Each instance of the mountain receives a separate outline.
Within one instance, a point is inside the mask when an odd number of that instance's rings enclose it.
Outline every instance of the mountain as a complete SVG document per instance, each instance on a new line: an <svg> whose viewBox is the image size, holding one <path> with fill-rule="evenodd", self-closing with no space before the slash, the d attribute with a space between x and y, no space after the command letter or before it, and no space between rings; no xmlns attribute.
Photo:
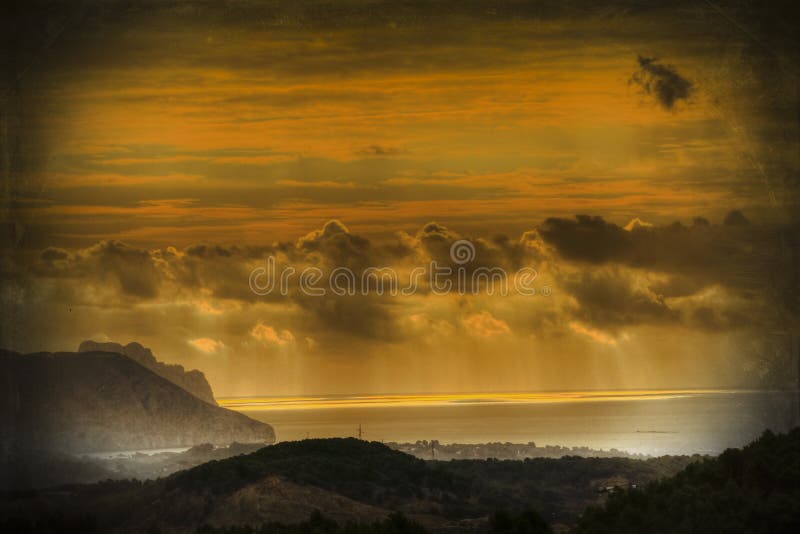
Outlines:
<svg viewBox="0 0 800 534"><path fill-rule="evenodd" d="M203 373L198 370L185 371L184 367L178 364L168 364L157 360L149 349L136 342L132 342L124 346L118 343L110 342L97 342L90 340L86 340L79 345L78 352L110 352L122 354L182 388L200 399L210 404L216 405L212 390Z"/></svg>
<svg viewBox="0 0 800 534"><path fill-rule="evenodd" d="M54 353L23 354L0 350L0 415L2 423L2 452L13 459L13 451L36 450L76 453L83 452L185 447L206 443L227 445L233 441L274 443L274 430L268 425L251 419L242 414L203 402L193 395L124 355L110 352Z"/></svg>

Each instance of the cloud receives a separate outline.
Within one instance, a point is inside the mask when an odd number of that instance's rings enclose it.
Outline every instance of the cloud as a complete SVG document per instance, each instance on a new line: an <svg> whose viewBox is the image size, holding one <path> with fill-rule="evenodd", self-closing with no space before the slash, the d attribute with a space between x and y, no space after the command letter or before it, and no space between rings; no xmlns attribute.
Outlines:
<svg viewBox="0 0 800 534"><path fill-rule="evenodd" d="M602 344L616 346L618 341L613 337L601 331L586 326L576 321L572 321L568 324L571 330L596 342Z"/></svg>
<svg viewBox="0 0 800 534"><path fill-rule="evenodd" d="M613 332L630 325L679 324L709 330L708 312L693 313L698 304L688 302L709 287L721 286L741 300L728 300L724 310L714 301L701 304L717 311L717 322L724 330L740 323L727 318L744 305L752 309L760 303L759 285L768 278L762 250L770 246L770 234L761 225L711 224L705 218L688 226L678 223L664 226L646 223L635 217L625 228L597 216L580 215L573 219L551 218L515 239L504 235L466 236L440 223L429 222L414 233L397 232L395 240L373 241L354 232L339 220L332 220L296 240L251 247L198 243L179 248L142 249L117 241L104 241L82 249L45 248L25 275L47 301L105 308L138 305L155 306L165 302L184 303L193 313L226 317L266 305L296 312L303 321L286 323L287 330L276 329L269 320L237 334L279 345L309 336L327 347L343 346L356 337L366 342L399 343L426 335L433 323L409 328L404 318L418 313L415 304L434 297L424 276L414 297L409 298L371 293L341 296L327 290L325 296L312 296L299 289L297 274L290 278L286 294L276 291L264 296L255 295L247 285L252 268L264 265L266 256L276 257L276 273L289 266L300 272L307 267L320 268L324 287L333 268L349 266L358 282L367 267L389 267L398 274L399 287L404 287L412 268L435 262L452 269L455 288L458 267L466 268L466 292L472 292L473 275L479 267L496 268L510 274L525 266L535 268L543 285L550 285L555 298L537 312L537 320L563 325L575 320L588 327ZM492 323L492 316L474 315L461 324L479 337L490 337L504 333L505 322ZM454 263L449 250L456 241L467 239L474 248L474 259L463 265ZM460 324L461 311L435 320Z"/></svg>
<svg viewBox="0 0 800 534"><path fill-rule="evenodd" d="M548 218L538 229L538 233L544 241L555 246L559 253L566 259L584 261L591 263L604 263L611 260L623 257L630 248L630 233L616 225L605 221L601 216L577 215L574 220L559 218Z"/></svg>
<svg viewBox="0 0 800 534"><path fill-rule="evenodd" d="M40 261L34 268L37 274L47 277L109 282L116 285L124 296L137 298L155 298L158 294L162 275L149 251L137 248L115 240L109 240L100 242L71 254L63 249L47 248L39 256Z"/></svg>
<svg viewBox="0 0 800 534"><path fill-rule="evenodd" d="M714 355L713 338L751 334L764 326L766 296L743 285L736 270L756 268L756 273L768 272L757 265L762 240L770 248L766 224L726 225L720 221L682 224L631 225L629 229L600 217L584 216L570 219L551 218L516 237L464 234L440 223L427 223L417 230L378 240L359 235L358 230L334 219L296 240L255 247L197 243L183 247L146 249L127 244L102 242L85 248L57 249L29 255L28 285L21 286L29 314L47 318L49 340L68 340L75 331L106 332L113 338L151 336L180 356L182 364L210 367L212 380L246 385L254 376L275 376L268 388L286 392L301 371L309 384L325 384L338 365L358 367L360 376L369 376L374 365L393 370L380 387L390 387L389 379L409 371L424 354L429 354L431 372L463 364L476 379L468 383L477 387L495 363L537 342L536 373L546 375L547 361L561 361L578 375L607 372L587 365L587 359L628 343L643 354L657 354L663 336L675 336L676 351L686 354L701 339L695 350ZM249 270L263 263L266 255L276 255L278 265L317 266L326 272L340 260L356 267L381 264L401 271L437 258L450 267L450 245L465 238L476 248L473 263L503 267L532 266L541 274L536 283L552 287L551 296L437 296L424 287L414 296L365 295L312 297L301 292L294 277L287 295L255 296L248 288ZM133 276L131 268L138 267L157 291L133 293L118 280ZM264 353L291 353L297 369L286 368L282 358L263 358ZM30 344L36 343L32 325L24 333ZM241 370L234 378L222 364ZM430 386L451 386L450 377ZM175 336L175 332L194 332L192 336ZM253 391L264 386L253 379ZM202 355L225 355L222 359Z"/></svg>
<svg viewBox="0 0 800 534"><path fill-rule="evenodd" d="M369 262L368 258L374 254L370 242L366 239L351 233L349 229L339 220L330 220L320 229L312 231L297 241L295 247L302 254L316 253L319 258L336 267L341 266L355 268L363 268Z"/></svg>
<svg viewBox="0 0 800 534"><path fill-rule="evenodd" d="M267 325L262 322L258 322L250 331L250 336L262 342L279 346L284 346L295 341L295 337L290 331L285 329L278 332L274 327Z"/></svg>
<svg viewBox="0 0 800 534"><path fill-rule="evenodd" d="M69 253L65 250L60 248L54 247L49 247L40 252L40 259L44 262L50 262L61 261L69 259L70 257Z"/></svg>
<svg viewBox="0 0 800 534"><path fill-rule="evenodd" d="M381 157L385 157L394 156L402 153L403 151L398 148L394 147L390 147L379 145L371 145L361 149L357 151L357 154L362 156Z"/></svg>
<svg viewBox="0 0 800 534"><path fill-rule="evenodd" d="M599 270L595 269L580 271L576 276L566 276L560 284L575 298L578 304L576 315L585 322L603 328L614 330L624 326L652 323L676 323L680 316L679 312L670 308L663 296L656 294L645 284L638 284L634 274L613 268Z"/></svg>
<svg viewBox="0 0 800 534"><path fill-rule="evenodd" d="M436 261L438 265L465 269L469 276L475 270L481 268L499 267L507 271L517 270L524 265L528 265L542 259L541 253L535 233L524 232L519 239L513 239L503 234L498 234L488 237L465 236L437 222L426 223L413 237L401 233L401 240L404 246L413 251L417 258ZM455 242L465 240L470 243L474 253L468 263L456 263L451 254L451 248Z"/></svg>
<svg viewBox="0 0 800 534"><path fill-rule="evenodd" d="M466 316L462 321L463 324L469 334L477 337L486 338L510 334L511 330L506 322L496 318L489 311L482 311L482 312Z"/></svg>
<svg viewBox="0 0 800 534"><path fill-rule="evenodd" d="M32 250L56 245L24 268L33 289L22 284L2 294L21 313L5 313L4 333L23 323L33 344L70 338L78 327L106 331L114 337L157 336L188 351L185 331L217 339L249 341L252 352L263 347L249 333L256 321L292 332L301 351L306 336L319 341L327 356L337 342L344 354L388 353L385 347L420 341L440 326L463 333L462 316L478 310L421 292L415 298L307 298L292 287L288 297L255 297L245 283L250 269L270 253L297 267L388 265L398 268L434 258L450 267L449 246L462 237L475 245L474 266L534 266L553 287L553 298L503 300L503 316L515 335L529 328L542 338L556 325L564 336L586 336L568 328L570 321L604 335L631 322L644 325L691 321L692 327L730 328L723 305L714 297L697 305L698 293L720 285L742 299L725 305L759 319L751 286L772 277L786 279L785 299L797 305L796 276L796 231L777 243L756 224L660 225L664 217L745 206L748 217L770 212L761 176L748 168L755 157L780 203L790 206L797 194L785 194L797 175L795 80L758 54L721 54L708 43L713 17L675 17L649 4L630 10L630 1L608 10L593 10L591 2L505 2L486 17L486 4L448 1L448 5L395 3L367 9L363 2L346 3L331 13L327 3L228 6L207 3L184 10L147 4L142 16L159 23L109 35L105 28L128 28L131 17L122 10L95 10L99 18L57 50L22 90L8 123L22 125L18 152L12 155L11 205L25 205L18 223L12 210L10 241ZM667 42L676 69L642 57L636 67L639 82L655 105L634 115L618 88L618 67L634 71L632 50ZM705 100L678 117L664 112L694 98L688 65L704 74L703 89L719 82L712 107ZM573 213L575 208L607 217L595 223L530 228L543 217ZM760 39L793 54L795 39L776 44L774 26L750 17ZM740 134L730 132L728 110L754 146L752 157L742 158ZM37 31L21 31L23 50L38 51ZM102 235L128 241L125 245L85 247ZM656 225L623 227L634 211ZM279 387L292 382L280 373L250 373L255 381L276 375ZM403 318L422 314L431 319L407 328ZM406 232L397 242L380 241L397 229ZM749 43L748 35L730 40L731 50ZM363 367L369 379L393 374ZM108 124L127 127L110 139ZM264 243L258 247L219 245L223 243ZM315 385L310 364L302 378ZM41 309L59 309L52 321ZM757 257L778 263L765 269ZM601 298L616 291L621 301Z"/></svg>
<svg viewBox="0 0 800 534"><path fill-rule="evenodd" d="M715 330L720 328L720 323L716 313L711 307L703 306L695 309L692 315L693 321L702 327L711 330Z"/></svg>
<svg viewBox="0 0 800 534"><path fill-rule="evenodd" d="M728 213L724 219L723 223L727 226L744 226L749 224L750 222L740 210L733 210Z"/></svg>
<svg viewBox="0 0 800 534"><path fill-rule="evenodd" d="M632 231L637 229L650 228L654 227L653 223L646 222L637 217L630 221L623 227L627 231Z"/></svg>
<svg viewBox="0 0 800 534"><path fill-rule="evenodd" d="M594 265L615 264L661 272L672 276L691 277L693 286L700 287L716 283L737 287L742 290L755 287L764 280L757 277L743 278L742 273L764 274L768 268L764 261L779 232L774 229L760 229L740 223L740 217L728 214L723 225L711 225L702 217L689 227L677 222L663 226L634 225L629 230L596 216L579 215L573 219L548 218L537 230L542 239L554 248L560 259Z"/></svg>
<svg viewBox="0 0 800 534"><path fill-rule="evenodd" d="M632 77L631 82L637 84L649 95L653 96L662 107L667 110L672 110L678 101L687 101L693 90L693 83L681 76L673 66L661 63L655 58L650 58L638 56L637 60L639 67Z"/></svg>
<svg viewBox="0 0 800 534"><path fill-rule="evenodd" d="M221 341L203 337L194 339L188 341L189 344L198 350L204 353L209 354L215 353L225 348L225 344Z"/></svg>

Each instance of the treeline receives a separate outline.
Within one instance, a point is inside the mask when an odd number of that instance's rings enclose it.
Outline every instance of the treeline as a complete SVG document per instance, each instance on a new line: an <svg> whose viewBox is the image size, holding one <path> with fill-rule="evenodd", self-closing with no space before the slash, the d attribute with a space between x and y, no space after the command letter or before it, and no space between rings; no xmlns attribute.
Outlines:
<svg viewBox="0 0 800 534"><path fill-rule="evenodd" d="M466 498L470 493L471 481L442 469L434 469L425 461L394 451L377 442L367 442L349 438L332 438L286 442L263 448L254 453L211 462L175 474L164 481L167 489L179 488L215 494L227 494L267 476L277 475L296 483L319 487L361 502L388 507L393 503L410 498L435 498L447 493L454 498Z"/></svg>
<svg viewBox="0 0 800 534"><path fill-rule="evenodd" d="M307 521L290 525L273 522L265 523L259 527L244 526L236 527L216 527L205 525L197 529L195 534L429 534L429 531L419 524L406 518L402 513L394 513L383 520L370 523L349 523L342 525L324 517L321 513L315 511ZM489 519L486 534L550 534L552 530L546 521L534 510L528 509L516 514L505 511L498 511L491 515Z"/></svg>
<svg viewBox="0 0 800 534"><path fill-rule="evenodd" d="M571 527L583 534L658 532L765 533L800 532L800 428L785 435L766 434L742 450L729 450L716 458L666 457L648 460L566 457L561 459L424 461L392 450L380 444L350 439L307 440L266 447L254 453L207 463L156 481L111 481L28 495L7 495L4 503L0 499L0 532L135 532L197 532L201 534L293 534L297 532L324 534L413 534L425 532L425 527L497 534L542 534ZM352 523L336 522L329 517L339 512L338 503L321 492L307 504L323 513L291 517L287 524L269 523L220 528L202 525L216 521L222 511L228 523L235 525L254 521L250 511L237 515L230 510L229 497L271 476L288 485L313 486L393 514L373 523L374 515L351 514ZM262 510L261 519L274 517ZM595 506L607 494L604 506Z"/></svg>
<svg viewBox="0 0 800 534"><path fill-rule="evenodd" d="M195 530L195 534L429 534L428 530L418 523L411 520L401 513L393 513L385 519L369 523L350 522L343 525L323 516L318 510L312 514L308 520L292 524L287 524L276 522L267 522L257 527L248 525L219 527L204 525ZM0 532L19 534L99 534L103 532L92 517L69 518L57 513L35 519L14 519L0 523ZM548 534L552 532L547 522L535 510L529 509L516 514L505 511L494 512L489 519L486 534ZM162 534L161 528L154 523L145 534Z"/></svg>
<svg viewBox="0 0 800 534"><path fill-rule="evenodd" d="M204 525L196 530L196 534L427 534L427 530L417 523L413 522L400 513L394 513L385 519L369 523L354 523L340 524L323 516L320 512L314 512L308 520L290 525L274 522L265 523L259 527L255 528L249 526L216 528L208 525Z"/></svg>
<svg viewBox="0 0 800 534"><path fill-rule="evenodd" d="M648 459L647 455L633 454L615 449L600 450L582 446L566 447L554 445L537 446L533 441L526 444L506 442L493 442L477 444L447 443L443 444L436 441L419 440L413 443L384 442L387 447L427 460L434 459L439 460L462 459L498 459L521 460L527 458L560 458L566 456L576 456L598 458L617 458Z"/></svg>
<svg viewBox="0 0 800 534"><path fill-rule="evenodd" d="M642 489L635 489L611 494L604 507L590 507L580 519L575 532L595 534L616 534L649 532L758 533L771 534L800 532L800 429L796 428L787 434L777 435L767 431L756 441L741 449L729 449L718 457L694 463L673 477L648 484Z"/></svg>
<svg viewBox="0 0 800 534"><path fill-rule="evenodd" d="M453 520L486 517L500 509L516 511L533 508L552 521L573 524L586 506L597 500L597 481L613 477L640 484L676 473L692 461L692 457L664 457L642 461L623 458L598 458L566 457L557 459L424 461L395 451L377 442L333 438L282 443L264 448L254 453L207 463L166 478L166 488L180 488L206 493L227 494L269 475L278 475L292 482L319 487L361 502L391 510L402 510L407 501L425 501L428 513Z"/></svg>

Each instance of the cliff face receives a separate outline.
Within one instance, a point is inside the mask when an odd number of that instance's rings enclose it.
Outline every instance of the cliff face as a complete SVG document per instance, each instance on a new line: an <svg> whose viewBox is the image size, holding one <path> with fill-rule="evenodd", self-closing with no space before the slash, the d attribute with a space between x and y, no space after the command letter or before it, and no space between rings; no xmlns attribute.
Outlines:
<svg viewBox="0 0 800 534"><path fill-rule="evenodd" d="M197 370L185 371L184 367L178 364L168 364L157 360L149 349L136 342L132 342L125 346L112 342L96 342L88 339L80 344L77 352L110 352L122 354L126 356L187 391L198 398L210 404L216 405L212 390L203 373Z"/></svg>
<svg viewBox="0 0 800 534"><path fill-rule="evenodd" d="M235 441L245 443L273 443L275 438L272 427L235 412L206 403L122 354L105 352L19 354L2 350L0 354L0 421L2 425L2 449L6 452L21 448L68 452L84 452L183 447L206 443L225 445Z"/></svg>

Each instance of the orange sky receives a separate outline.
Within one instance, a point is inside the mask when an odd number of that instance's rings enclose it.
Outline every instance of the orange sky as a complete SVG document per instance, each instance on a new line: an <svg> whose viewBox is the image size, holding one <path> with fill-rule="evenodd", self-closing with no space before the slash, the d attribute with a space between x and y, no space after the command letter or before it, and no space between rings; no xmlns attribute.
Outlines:
<svg viewBox="0 0 800 534"><path fill-rule="evenodd" d="M72 350L85 337L140 341L165 358L205 370L218 394L512 390L601 387L718 387L738 384L750 371L746 359L764 348L743 325L740 314L765 306L764 295L745 294L718 265L747 261L766 229L795 220L783 176L798 162L789 154L797 127L776 111L791 84L779 77L767 86L754 65L772 57L731 22L700 6L632 9L625 1L607 10L553 4L408 8L352 1L333 13L321 3L221 9L198 3L121 13L93 5L76 31L65 31L19 80L21 164L12 167L3 217L13 222L19 277L4 295L26 290L22 314L47 316L53 325L48 335L33 341L21 330L10 339L13 349ZM370 258L409 268L410 258L433 258L425 225L433 220L447 228L441 239L485 240L485 254L514 266L533 265L554 294L548 299L414 296L403 301L330 302L264 301L247 296L247 272L278 242L301 264ZM547 218L570 220L578 213L602 217L616 231L637 217L655 229L650 238L629 237L634 251L599 261L571 253L560 226L551 236L536 233ZM646 74L638 57L654 57L679 78L651 78L653 84L686 80L692 89L667 105L655 88L638 82ZM344 253L320 237L313 252L300 239L335 219L347 227L334 244L350 243ZM710 238L732 244L695 265L696 249ZM722 219L737 209L760 231L726 228ZM641 259L636 251L686 245L671 259ZM675 245L666 229L674 220L691 229L693 238ZM227 255L192 255L197 244L236 248ZM386 253L397 241L412 251L402 257ZM253 336L257 324L272 328L276 336ZM692 223L696 216L710 221L710 235ZM503 233L516 248L492 243Z"/></svg>

